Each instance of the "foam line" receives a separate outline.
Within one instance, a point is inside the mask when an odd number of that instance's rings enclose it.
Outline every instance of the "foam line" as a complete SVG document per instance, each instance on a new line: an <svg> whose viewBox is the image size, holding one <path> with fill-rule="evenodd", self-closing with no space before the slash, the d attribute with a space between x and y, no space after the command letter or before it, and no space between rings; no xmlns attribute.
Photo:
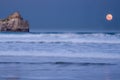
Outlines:
<svg viewBox="0 0 120 80"><path fill-rule="evenodd" d="M63 42L78 43L120 43L120 34L113 34L115 35L101 33L87 34L80 34L72 33L56 34L52 34L54 33L48 34L43 33L45 34L36 34L28 33L26 34L0 34L0 42L5 42L3 43L10 42L16 42L31 43L31 42L38 43L42 42L45 43L52 43L59 42L63 43Z"/></svg>
<svg viewBox="0 0 120 80"><path fill-rule="evenodd" d="M0 56L30 56L34 57L32 56L37 57L61 57L76 58L101 58L116 59L120 59L120 54L115 54L103 53L105 54L101 53L83 53L85 54L81 53L73 53L75 54L71 53L64 53L64 55L60 53L53 53L47 52L49 53L45 52L47 53L36 51L18 51L20 52L16 51L7 51L3 52L5 51L0 51Z"/></svg>

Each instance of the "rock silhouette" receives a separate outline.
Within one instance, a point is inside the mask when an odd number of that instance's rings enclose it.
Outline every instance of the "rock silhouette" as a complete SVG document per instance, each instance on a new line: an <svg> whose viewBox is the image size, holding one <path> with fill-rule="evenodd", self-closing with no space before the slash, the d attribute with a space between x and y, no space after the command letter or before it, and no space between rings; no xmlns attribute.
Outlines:
<svg viewBox="0 0 120 80"><path fill-rule="evenodd" d="M0 31L3 32L1 31L8 32L6 31L15 32L29 32L29 26L28 21L24 20L20 14L19 12L16 12L10 15L5 19L0 19Z"/></svg>

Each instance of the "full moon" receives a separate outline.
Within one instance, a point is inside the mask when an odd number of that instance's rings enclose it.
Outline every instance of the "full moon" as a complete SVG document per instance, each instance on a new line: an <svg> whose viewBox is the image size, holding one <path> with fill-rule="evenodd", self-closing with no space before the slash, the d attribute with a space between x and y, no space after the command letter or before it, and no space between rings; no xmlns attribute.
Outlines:
<svg viewBox="0 0 120 80"><path fill-rule="evenodd" d="M106 16L106 20L111 21L113 18L112 14L107 14Z"/></svg>

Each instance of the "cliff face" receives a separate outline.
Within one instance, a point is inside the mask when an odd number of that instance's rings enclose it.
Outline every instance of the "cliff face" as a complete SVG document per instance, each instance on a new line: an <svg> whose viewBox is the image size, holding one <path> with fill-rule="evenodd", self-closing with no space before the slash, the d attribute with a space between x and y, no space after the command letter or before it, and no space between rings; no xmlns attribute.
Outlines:
<svg viewBox="0 0 120 80"><path fill-rule="evenodd" d="M0 31L5 31L8 32L6 31L17 32L29 32L29 25L27 21L25 20L23 20L23 19L19 13L20 12L16 12L12 14L5 19L1 19L0 22Z"/></svg>

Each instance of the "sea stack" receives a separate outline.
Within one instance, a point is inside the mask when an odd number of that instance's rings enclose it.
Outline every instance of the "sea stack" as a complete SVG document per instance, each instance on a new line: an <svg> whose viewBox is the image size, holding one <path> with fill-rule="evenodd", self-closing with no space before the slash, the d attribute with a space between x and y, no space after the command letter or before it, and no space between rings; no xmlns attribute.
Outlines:
<svg viewBox="0 0 120 80"><path fill-rule="evenodd" d="M29 32L29 25L28 21L24 20L20 14L19 12L14 12L14 13L10 15L6 18L4 19L0 19L0 32Z"/></svg>

